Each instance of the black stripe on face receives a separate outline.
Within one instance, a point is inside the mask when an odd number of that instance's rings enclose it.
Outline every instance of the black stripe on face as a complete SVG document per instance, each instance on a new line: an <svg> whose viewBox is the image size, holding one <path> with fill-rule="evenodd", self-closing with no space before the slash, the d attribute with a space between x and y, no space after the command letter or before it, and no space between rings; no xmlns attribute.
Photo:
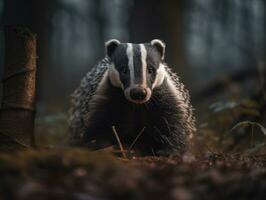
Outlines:
<svg viewBox="0 0 266 200"><path fill-rule="evenodd" d="M119 77L121 82L122 82L124 88L126 88L130 86L130 78L129 65L128 67L129 60L127 56L127 44L120 44L117 48L113 55L112 55L111 59L115 66L115 67L119 73Z"/></svg>
<svg viewBox="0 0 266 200"><path fill-rule="evenodd" d="M155 81L157 74L158 76L157 71L160 65L161 61L161 56L155 48L149 44L144 44L147 52L147 60L146 58L147 69L153 69L154 73L148 73L147 76L147 84L150 88Z"/></svg>
<svg viewBox="0 0 266 200"><path fill-rule="evenodd" d="M133 44L134 58L133 56L134 70L134 84L142 85L143 83L143 72L142 68L143 69L141 57L141 50L139 45L137 44Z"/></svg>

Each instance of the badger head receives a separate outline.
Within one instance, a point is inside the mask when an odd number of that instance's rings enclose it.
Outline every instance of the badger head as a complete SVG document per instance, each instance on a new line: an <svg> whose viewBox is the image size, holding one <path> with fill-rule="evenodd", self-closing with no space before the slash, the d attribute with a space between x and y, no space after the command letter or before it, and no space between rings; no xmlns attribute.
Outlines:
<svg viewBox="0 0 266 200"><path fill-rule="evenodd" d="M118 87L122 89L127 100L133 103L140 104L147 102L151 98L153 89L160 86L163 82L164 78L164 68L163 63L165 51L165 45L162 41L157 39L153 40L149 43L139 44L126 43L122 43L117 40L113 39L106 42L106 53L112 63L108 71L108 76L112 85Z"/></svg>

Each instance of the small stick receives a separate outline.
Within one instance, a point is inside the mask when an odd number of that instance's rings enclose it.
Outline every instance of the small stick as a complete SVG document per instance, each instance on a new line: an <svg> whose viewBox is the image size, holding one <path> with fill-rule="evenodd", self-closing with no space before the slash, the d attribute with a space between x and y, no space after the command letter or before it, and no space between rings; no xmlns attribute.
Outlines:
<svg viewBox="0 0 266 200"><path fill-rule="evenodd" d="M125 155L125 151L119 137L117 132L115 128L115 126L112 126L113 133L115 134L116 139L118 143L123 157L126 158L127 158L126 153Z"/></svg>
<svg viewBox="0 0 266 200"><path fill-rule="evenodd" d="M142 134L144 131L146 127L143 127L142 129L136 137L130 146L128 151L130 152L134 146L138 139Z"/></svg>

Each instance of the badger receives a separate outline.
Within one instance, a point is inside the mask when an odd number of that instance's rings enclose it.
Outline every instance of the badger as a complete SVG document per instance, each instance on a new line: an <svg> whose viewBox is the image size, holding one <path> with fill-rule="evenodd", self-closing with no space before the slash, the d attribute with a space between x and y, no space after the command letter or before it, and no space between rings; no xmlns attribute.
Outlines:
<svg viewBox="0 0 266 200"><path fill-rule="evenodd" d="M80 86L75 91L72 96L72 106L70 114L70 127L72 131L71 143L95 149L118 143L113 133L114 127L122 144L127 148L135 141L134 147L136 151L146 155L153 154L167 154L184 152L195 131L195 121L188 91L180 81L178 76L172 72L165 62L165 43L158 39L155 39L148 43L134 44L136 43L123 43L116 39L112 39L105 43L106 55L98 64L91 69L81 81ZM142 131L142 135L138 135Z"/></svg>

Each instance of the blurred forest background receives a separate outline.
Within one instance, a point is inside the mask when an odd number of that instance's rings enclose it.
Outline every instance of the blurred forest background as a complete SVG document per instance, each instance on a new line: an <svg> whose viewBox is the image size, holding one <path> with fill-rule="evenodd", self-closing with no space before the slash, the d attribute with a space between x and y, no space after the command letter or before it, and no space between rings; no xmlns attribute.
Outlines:
<svg viewBox="0 0 266 200"><path fill-rule="evenodd" d="M3 30L5 25L28 27L37 34L37 49L38 53L37 68L37 111L35 131L37 150L31 151L22 151L15 154L7 155L0 153L0 199L75 199L79 200L90 199L168 199L190 200L197 199L265 199L266 183L266 37L266 0L109 0L0 0L0 78L3 78L4 58L4 37ZM156 37L166 42L166 61L177 73L190 91L197 119L198 130L194 137L195 141L189 151L182 155L172 155L168 157L138 157L133 153L126 159L118 159L102 154L106 149L92 152L83 149L65 148L66 134L68 132L67 113L70 103L70 95L78 85L81 79L105 54L104 42L114 37L121 41L138 43L150 41ZM0 139L7 147L11 145Z"/></svg>
<svg viewBox="0 0 266 200"><path fill-rule="evenodd" d="M129 41L137 43L150 41L155 38L161 39L167 43L166 61L178 74L191 92L192 100L200 121L206 113L205 109L211 105L217 112L220 108L235 107L235 102L220 103L229 99L241 99L250 97L257 87L262 87L264 83L259 71L265 67L266 27L266 4L264 0L225 0L221 1L213 0L179 0L171 1L159 0L153 1L147 0L39 0L0 0L0 25L27 26L38 35L37 117L37 125L43 119L47 124L54 120L64 120L66 116L62 112L66 113L70 100L69 96L78 85L80 80L91 67L104 56L104 42L109 39L115 38L125 42ZM1 76L3 67L4 44L3 32L0 31L0 62Z"/></svg>

